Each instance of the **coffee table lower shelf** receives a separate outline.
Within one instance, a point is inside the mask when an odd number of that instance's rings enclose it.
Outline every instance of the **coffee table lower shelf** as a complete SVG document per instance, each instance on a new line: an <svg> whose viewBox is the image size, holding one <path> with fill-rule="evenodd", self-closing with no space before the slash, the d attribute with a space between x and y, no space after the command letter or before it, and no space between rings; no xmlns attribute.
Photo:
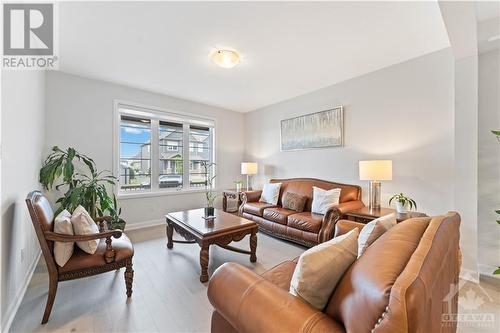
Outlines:
<svg viewBox="0 0 500 333"><path fill-rule="evenodd" d="M166 221L167 249L173 249L173 243L191 244L196 243L200 246L200 265L201 269L200 280L203 283L208 281L209 247L212 245L216 245L225 249L236 252L250 255L250 262L256 262L257 235L258 229L257 225L241 226L240 228L229 230L222 230L219 232L215 232L209 235L203 235L185 225L167 214ZM228 244L240 241L248 235L250 235L250 251L234 247ZM173 234L174 230L186 240L173 240Z"/></svg>

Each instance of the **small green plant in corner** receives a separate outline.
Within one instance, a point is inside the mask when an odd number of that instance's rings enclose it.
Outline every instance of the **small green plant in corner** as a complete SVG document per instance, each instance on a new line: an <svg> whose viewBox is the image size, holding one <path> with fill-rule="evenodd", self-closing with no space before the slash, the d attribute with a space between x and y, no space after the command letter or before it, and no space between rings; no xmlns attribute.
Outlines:
<svg viewBox="0 0 500 333"><path fill-rule="evenodd" d="M56 215L65 209L71 212L79 205L82 205L89 213L93 219L106 215L111 216L111 221L108 221L108 229L124 229L126 222L120 218L121 208L117 208L117 202L114 194L108 194L108 190L106 186L115 186L117 179L107 171L98 171L95 162L89 157L80 153L73 148L63 150L56 146L54 146L51 153L45 160L39 173L39 181L46 190L53 190L64 191L63 195L56 202L60 205L56 212ZM55 182L59 182L58 184L54 186Z"/></svg>
<svg viewBox="0 0 500 333"><path fill-rule="evenodd" d="M389 205L391 204L393 200L396 202L396 208L398 213L406 213L406 207L409 207L410 210L414 209L413 208L417 209L417 205L415 201L411 198L407 196L406 197L403 193L399 193L392 196L389 201Z"/></svg>

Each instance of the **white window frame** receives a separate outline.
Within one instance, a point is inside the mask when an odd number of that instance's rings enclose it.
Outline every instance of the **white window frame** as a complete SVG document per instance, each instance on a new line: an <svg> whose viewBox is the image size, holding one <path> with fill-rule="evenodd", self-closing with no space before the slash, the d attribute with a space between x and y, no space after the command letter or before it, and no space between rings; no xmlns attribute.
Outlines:
<svg viewBox="0 0 500 333"><path fill-rule="evenodd" d="M211 128L212 156L212 162L216 163L216 150L217 142L216 119L207 117L201 117L197 115L185 112L170 110L158 107L122 100L114 100L113 105L114 120L113 131L113 172L114 176L120 179L119 169L120 163L120 128L122 115L146 118L151 119L151 187L149 190L131 191L125 191L121 190L121 186L118 182L114 191L118 198L130 198L169 195L204 192L204 189L196 188L190 188L189 183L189 152L190 154L189 133L190 125L201 126L205 126ZM159 145L158 130L160 121L169 121L183 124L183 143L182 147L183 165L183 187L179 189L165 188L159 188Z"/></svg>

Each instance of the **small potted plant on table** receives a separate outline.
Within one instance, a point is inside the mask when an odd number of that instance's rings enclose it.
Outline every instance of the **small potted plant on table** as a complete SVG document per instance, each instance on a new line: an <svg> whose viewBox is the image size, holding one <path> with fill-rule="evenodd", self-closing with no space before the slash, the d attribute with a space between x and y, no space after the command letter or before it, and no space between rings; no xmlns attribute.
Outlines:
<svg viewBox="0 0 500 333"><path fill-rule="evenodd" d="M202 165L204 172L206 181L205 182L205 186L206 206L204 209L204 213L206 218L213 218L215 214L215 210L214 206L217 195L216 191L214 189L214 181L216 177L215 167L216 165L215 163L206 161L202 161Z"/></svg>
<svg viewBox="0 0 500 333"><path fill-rule="evenodd" d="M413 208L417 209L417 205L415 201L411 198L406 196L402 193L400 193L392 196L389 201L389 205L391 204L394 199L396 203L396 209L398 213L407 213L407 209L409 206L409 210L412 210Z"/></svg>

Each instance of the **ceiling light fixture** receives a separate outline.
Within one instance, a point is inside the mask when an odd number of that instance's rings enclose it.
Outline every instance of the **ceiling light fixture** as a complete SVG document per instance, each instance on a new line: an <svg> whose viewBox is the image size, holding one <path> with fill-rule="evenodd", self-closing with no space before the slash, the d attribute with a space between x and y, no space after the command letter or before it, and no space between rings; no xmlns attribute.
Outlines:
<svg viewBox="0 0 500 333"><path fill-rule="evenodd" d="M213 63L223 68L232 68L239 64L240 62L240 56L238 52L234 50L224 49L217 49L211 53L210 57Z"/></svg>

